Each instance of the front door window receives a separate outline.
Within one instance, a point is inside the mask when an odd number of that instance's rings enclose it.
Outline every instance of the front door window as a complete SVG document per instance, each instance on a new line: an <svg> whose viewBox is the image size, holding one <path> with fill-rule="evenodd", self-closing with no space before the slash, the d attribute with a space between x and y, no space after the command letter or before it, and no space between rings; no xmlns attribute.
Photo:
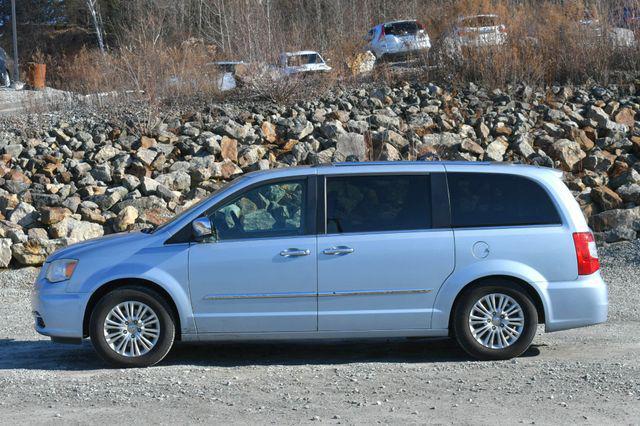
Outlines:
<svg viewBox="0 0 640 426"><path fill-rule="evenodd" d="M306 199L305 180L292 180L267 184L247 191L235 199L214 211L210 216L219 240L230 240L254 238L293 236L305 234L305 213Z"/></svg>

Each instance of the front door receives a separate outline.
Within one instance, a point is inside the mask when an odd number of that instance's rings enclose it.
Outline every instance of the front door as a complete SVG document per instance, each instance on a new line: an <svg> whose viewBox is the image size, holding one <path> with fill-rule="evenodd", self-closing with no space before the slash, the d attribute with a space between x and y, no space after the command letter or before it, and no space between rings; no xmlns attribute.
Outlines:
<svg viewBox="0 0 640 426"><path fill-rule="evenodd" d="M327 176L325 186L326 211L325 218L326 235L318 235L318 322L320 331L408 330L429 328L436 292L454 268L454 242L452 229L434 227L430 175L365 175Z"/></svg>
<svg viewBox="0 0 640 426"><path fill-rule="evenodd" d="M317 293L316 238L314 234L314 200L309 195L308 177L284 180L263 184L250 188L214 209L209 215L217 234L215 241L195 243L190 247L189 270L192 304L198 333L226 332L231 333L249 333L317 330Z"/></svg>

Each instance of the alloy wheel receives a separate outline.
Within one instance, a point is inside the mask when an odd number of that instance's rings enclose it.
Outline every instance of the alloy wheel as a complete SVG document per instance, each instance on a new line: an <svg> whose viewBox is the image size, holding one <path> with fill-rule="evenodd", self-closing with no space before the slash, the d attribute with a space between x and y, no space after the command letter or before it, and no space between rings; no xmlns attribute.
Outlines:
<svg viewBox="0 0 640 426"><path fill-rule="evenodd" d="M160 322L155 312L147 305L141 302L135 301L125 301L117 305L110 310L105 319L103 327L105 340L111 349L118 354L127 357L138 357L146 354L154 348L158 342L160 335Z"/></svg>
<svg viewBox="0 0 640 426"><path fill-rule="evenodd" d="M520 337L523 331L525 322L523 310L519 303L513 297L500 293L493 293L484 296L475 302L469 314L468 324L472 335L482 346L491 349L504 349L514 344Z"/></svg>

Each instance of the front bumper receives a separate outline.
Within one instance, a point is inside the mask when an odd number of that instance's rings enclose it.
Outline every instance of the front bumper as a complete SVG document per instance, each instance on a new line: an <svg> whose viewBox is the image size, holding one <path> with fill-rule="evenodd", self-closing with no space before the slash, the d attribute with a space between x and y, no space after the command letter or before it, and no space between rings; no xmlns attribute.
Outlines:
<svg viewBox="0 0 640 426"><path fill-rule="evenodd" d="M545 330L551 332L587 326L606 322L608 313L608 289L599 272L586 276L582 276L573 281L548 283L541 288L542 295L545 299L545 313L546 317Z"/></svg>
<svg viewBox="0 0 640 426"><path fill-rule="evenodd" d="M81 293L66 293L67 282L50 283L40 275L37 280L32 291L31 301L34 318L34 328L40 334L54 338L70 338L75 339L83 337L83 317L88 295Z"/></svg>

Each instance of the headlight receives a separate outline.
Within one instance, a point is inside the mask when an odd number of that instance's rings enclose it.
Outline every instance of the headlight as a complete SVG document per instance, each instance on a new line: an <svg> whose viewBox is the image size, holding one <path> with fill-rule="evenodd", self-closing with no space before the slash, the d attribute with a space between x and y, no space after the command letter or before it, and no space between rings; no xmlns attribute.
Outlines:
<svg viewBox="0 0 640 426"><path fill-rule="evenodd" d="M77 265L78 261L71 259L61 259L53 261L49 265L46 274L46 278L49 282L54 283L64 281L70 279Z"/></svg>

